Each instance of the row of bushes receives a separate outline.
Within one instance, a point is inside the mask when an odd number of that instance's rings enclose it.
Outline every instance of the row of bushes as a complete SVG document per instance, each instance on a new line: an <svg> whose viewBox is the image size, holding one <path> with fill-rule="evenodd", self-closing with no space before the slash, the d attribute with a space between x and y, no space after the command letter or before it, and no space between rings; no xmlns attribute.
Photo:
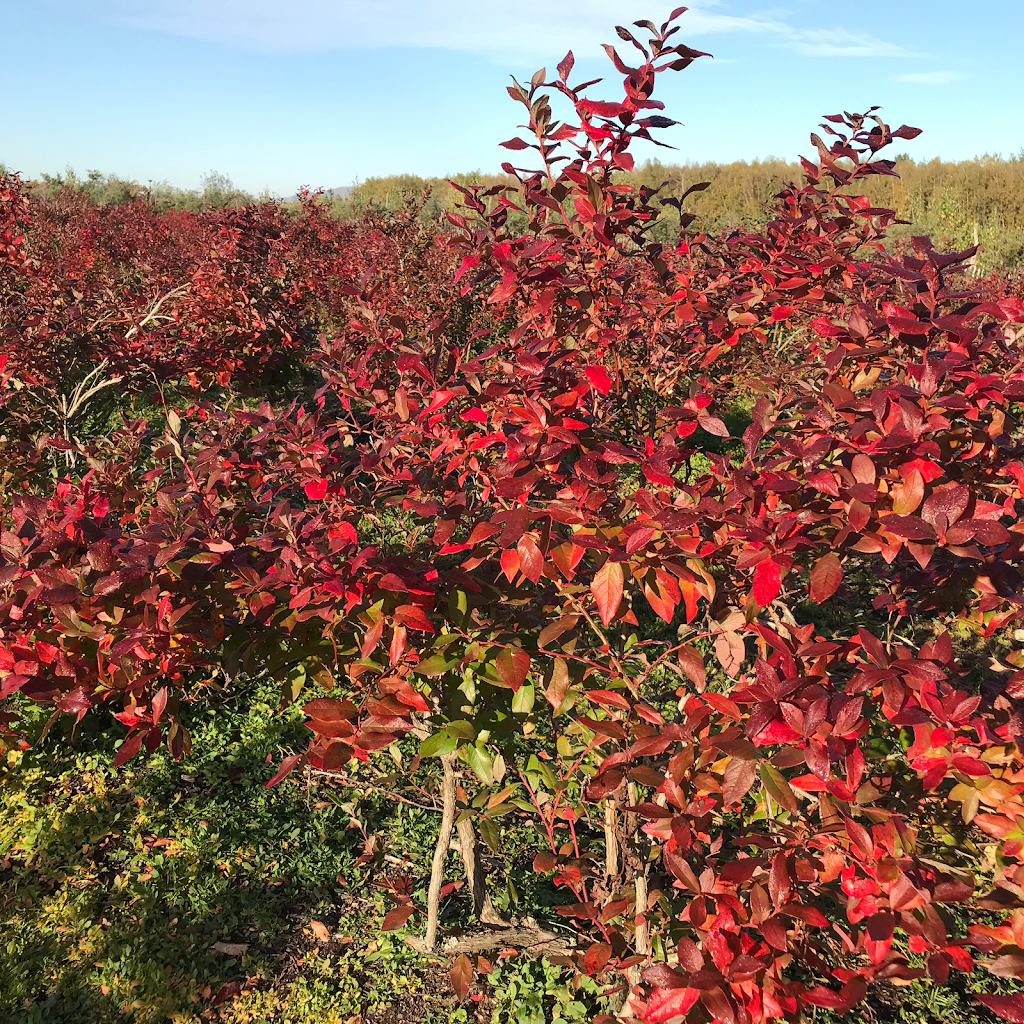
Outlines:
<svg viewBox="0 0 1024 1024"><path fill-rule="evenodd" d="M1024 160L1020 156L1006 159L988 156L956 162L933 160L919 163L904 154L895 161L899 177L865 183L864 192L876 206L892 208L906 224L894 225L890 236L928 235L955 249L978 243L983 247L977 261L979 272L1017 273L1024 267ZM745 226L764 227L773 198L785 184L801 177L799 163L771 160L727 163L699 162L680 165L649 161L629 173L621 173L621 180L639 186L657 187L666 182L680 192L697 182L710 182L710 188L692 197L689 206L704 230L715 233ZM145 185L92 171L83 179L71 172L46 177L36 186L49 195L62 187L80 191L96 204L122 203L142 197L158 211L214 209L254 203L257 198L239 189L224 175L211 173L205 177L200 190L182 190L165 183ZM444 178L424 178L410 173L371 178L357 184L343 196L327 197L333 215L342 219L358 219L367 207L397 211L409 195L427 194L419 215L435 222L460 204L460 193ZM458 185L512 183L508 176L477 173L458 173L449 180ZM673 224L665 221L655 235L665 243L674 239Z"/></svg>

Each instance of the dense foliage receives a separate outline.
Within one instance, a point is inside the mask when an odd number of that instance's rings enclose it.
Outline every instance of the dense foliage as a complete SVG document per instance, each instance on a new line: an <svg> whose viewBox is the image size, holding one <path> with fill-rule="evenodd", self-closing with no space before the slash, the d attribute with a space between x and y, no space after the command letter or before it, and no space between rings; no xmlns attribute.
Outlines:
<svg viewBox="0 0 1024 1024"><path fill-rule="evenodd" d="M73 197L31 202L13 177L0 195L5 491L0 549L0 687L9 744L18 745L18 702L52 708L51 723L110 711L126 729L117 764L164 746L177 758L192 749L183 707L262 672L280 681L283 707L305 695L309 745L283 758L269 785L301 770L357 774L385 752L440 793L441 823L425 907L396 876L385 930L425 921L424 951L436 945L444 856L457 826L480 920L506 946L516 932L486 901L475 836L500 854L502 816L528 816L545 842L532 864L563 895L555 914L573 933L547 959L621 989L627 1012L647 1021L796 1022L820 1007L847 1013L876 985L985 969L995 976L981 1002L1002 1019L1024 1021L1024 999L996 979L1024 979L1024 749L1021 542L1024 303L1010 288L983 290L964 271L975 251L939 252L925 236L887 251L882 242L896 215L860 193L895 170L879 151L918 132L867 113L828 116L803 179L775 195L767 223L721 236L700 230L683 195L621 181L634 168L631 145L672 124L654 95L657 78L704 55L674 41L674 21L616 30L633 57L606 49L624 84L620 100L597 100L571 81L573 57L509 89L527 123L504 147L530 166L502 165L516 186L455 183L465 202L443 232L423 224L414 204L343 225L307 195L296 218L272 204L211 213L157 213L143 201L97 208ZM484 962L472 937L452 944L451 984L464 996ZM653 238L666 206L684 233L676 245ZM370 850L363 864L390 878Z"/></svg>

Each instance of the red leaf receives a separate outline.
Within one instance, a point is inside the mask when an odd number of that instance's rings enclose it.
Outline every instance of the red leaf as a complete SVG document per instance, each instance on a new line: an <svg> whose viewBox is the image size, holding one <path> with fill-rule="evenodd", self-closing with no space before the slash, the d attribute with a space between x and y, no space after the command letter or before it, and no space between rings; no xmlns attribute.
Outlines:
<svg viewBox="0 0 1024 1024"><path fill-rule="evenodd" d="M709 433L726 438L731 436L728 429L723 421L719 418L708 414L702 411L698 415L697 419L699 426Z"/></svg>
<svg viewBox="0 0 1024 1024"><path fill-rule="evenodd" d="M479 264L479 254L472 254L464 257L459 269L456 274L454 280L457 282L468 270L476 268Z"/></svg>
<svg viewBox="0 0 1024 1024"><path fill-rule="evenodd" d="M303 705L303 711L318 723L333 723L348 722L355 718L357 714L356 706L346 699L324 698L318 698Z"/></svg>
<svg viewBox="0 0 1024 1024"><path fill-rule="evenodd" d="M577 105L577 110L581 112L596 115L602 117L609 118L616 117L627 109L620 103L590 100L581 100Z"/></svg>
<svg viewBox="0 0 1024 1024"><path fill-rule="evenodd" d="M266 624L271 617L275 606L275 600L272 594L264 592L251 595L249 602L249 608L254 617L262 624Z"/></svg>
<svg viewBox="0 0 1024 1024"><path fill-rule="evenodd" d="M590 588L595 598L602 623L607 627L615 617L623 595L624 577L622 563L614 562L608 559L595 575Z"/></svg>
<svg viewBox="0 0 1024 1024"><path fill-rule="evenodd" d="M975 998L1001 1019L1009 1021L1013 1024L1024 1024L1024 994L1019 993L1013 995L1005 996L976 994Z"/></svg>
<svg viewBox="0 0 1024 1024"><path fill-rule="evenodd" d="M811 327L820 337L834 337L842 333L842 329L830 322L826 316L820 316L815 318L811 322Z"/></svg>
<svg viewBox="0 0 1024 1024"><path fill-rule="evenodd" d="M810 571L810 577L809 596L812 601L819 603L830 597L836 592L843 577L842 564L836 552L830 552L819 558Z"/></svg>
<svg viewBox="0 0 1024 1024"><path fill-rule="evenodd" d="M88 690L85 686L79 686L63 696L56 703L57 708L62 711L76 714L80 717L94 705ZM154 723L159 719L159 713L156 709L159 693L153 702L155 718ZM166 704L167 690L165 686L160 692L163 696L163 703ZM37 646L37 651L45 645L40 642Z"/></svg>
<svg viewBox="0 0 1024 1024"><path fill-rule="evenodd" d="M164 685L155 695L152 702L153 721L154 725L158 724L161 717L166 706L168 698L168 689Z"/></svg>
<svg viewBox="0 0 1024 1024"><path fill-rule="evenodd" d="M415 907L408 905L402 905L394 908L386 914L381 927L383 931L389 931L394 930L403 926L415 911Z"/></svg>
<svg viewBox="0 0 1024 1024"><path fill-rule="evenodd" d="M736 722L740 722L742 717L739 707L733 700L721 694L713 693L705 693L702 698L707 704L722 714L729 716Z"/></svg>
<svg viewBox="0 0 1024 1024"><path fill-rule="evenodd" d="M675 1017L685 1015L701 995L699 989L687 987L688 988L661 989L655 990L651 995L648 1001L644 1020L657 1024L668 1021Z"/></svg>
<svg viewBox="0 0 1024 1024"><path fill-rule="evenodd" d="M760 561L753 572L753 594L755 602L762 608L767 607L777 596L781 588L781 568L772 558Z"/></svg>
<svg viewBox="0 0 1024 1024"><path fill-rule="evenodd" d="M529 144L518 138L514 138L501 143L499 144L506 149L516 151L524 150L529 147Z"/></svg>
<svg viewBox="0 0 1024 1024"><path fill-rule="evenodd" d="M145 734L141 730L137 730L127 736L118 749L115 757L114 766L119 767L135 756L138 752L140 748Z"/></svg>
<svg viewBox="0 0 1024 1024"><path fill-rule="evenodd" d="M455 960L450 972L450 981L457 996L462 1002L468 998L470 985L474 975L472 963L467 955L463 953Z"/></svg>
<svg viewBox="0 0 1024 1024"><path fill-rule="evenodd" d="M972 777L979 777L986 776L991 774L991 770L986 763L969 755L960 753L961 754L953 754L951 759L952 767Z"/></svg>
<svg viewBox="0 0 1024 1024"><path fill-rule="evenodd" d="M874 485L876 478L876 469L874 463L869 456L860 453L854 456L851 466L852 471L857 482L869 485Z"/></svg>
<svg viewBox="0 0 1024 1024"><path fill-rule="evenodd" d="M839 1009L845 1005L845 1000L840 993L822 986L816 986L803 993L801 998L812 1005L830 1009Z"/></svg>
<svg viewBox="0 0 1024 1024"><path fill-rule="evenodd" d="M916 470L925 482L931 482L943 475L943 469L935 463L929 460L918 458L902 464L899 468L901 475L905 478L909 477ZM874 483L874 476L871 477L870 483ZM857 458L868 458L865 456L857 456Z"/></svg>
<svg viewBox="0 0 1024 1024"><path fill-rule="evenodd" d="M519 560L519 567L524 576L535 584L539 582L543 571L543 557L533 536L526 533L518 542L517 549Z"/></svg>
<svg viewBox="0 0 1024 1024"><path fill-rule="evenodd" d="M312 481L305 484L304 490L307 498L313 501L321 500L326 496L328 484L326 480L321 480L313 482Z"/></svg>
<svg viewBox="0 0 1024 1024"><path fill-rule="evenodd" d="M554 869L557 865L557 858L555 854L548 851L541 851L536 854L533 863L533 870L538 873L544 873Z"/></svg>
<svg viewBox="0 0 1024 1024"><path fill-rule="evenodd" d="M406 650L407 634L406 627L397 623L394 628L392 638L389 647L389 660L392 665L397 665L401 660Z"/></svg>
<svg viewBox="0 0 1024 1024"><path fill-rule="evenodd" d="M874 844L869 832L862 825L845 815L843 819L846 832L851 841L859 849L861 857L866 860L872 860L874 856Z"/></svg>
<svg viewBox="0 0 1024 1024"><path fill-rule="evenodd" d="M774 915L761 922L759 927L762 935L771 947L783 952L787 951L788 945L785 923L780 917Z"/></svg>
<svg viewBox="0 0 1024 1024"><path fill-rule="evenodd" d="M276 774L265 785L265 790L275 786L291 773L291 772L302 759L303 755L291 755L283 759L283 760Z"/></svg>
<svg viewBox="0 0 1024 1024"><path fill-rule="evenodd" d="M690 680L700 688L704 687L706 683L706 672L702 655L691 645L687 644L680 649L678 656L680 666Z"/></svg>
<svg viewBox="0 0 1024 1024"><path fill-rule="evenodd" d="M504 685L516 692L525 682L530 666L530 656L520 648L514 647L507 647L500 652L495 660L495 667L499 677Z"/></svg>
<svg viewBox="0 0 1024 1024"><path fill-rule="evenodd" d="M629 702L619 693L612 691L601 689L587 690L585 694L588 700L606 707L612 707L624 710L629 710Z"/></svg>
<svg viewBox="0 0 1024 1024"><path fill-rule="evenodd" d="M921 134L922 130L914 127L903 125L892 133L892 138L910 140L915 138Z"/></svg>
<svg viewBox="0 0 1024 1024"><path fill-rule="evenodd" d="M592 944L587 950L584 956L584 968L587 974L593 976L601 973L612 954L612 948L609 944L597 942Z"/></svg>
<svg viewBox="0 0 1024 1024"><path fill-rule="evenodd" d="M405 626L417 630L432 633L436 632L422 609L416 605L406 604L397 607L394 614L396 620Z"/></svg>
<svg viewBox="0 0 1024 1024"><path fill-rule="evenodd" d="M603 366L590 366L584 369L584 374L592 386L602 395L608 394L611 388L613 382L610 376Z"/></svg>

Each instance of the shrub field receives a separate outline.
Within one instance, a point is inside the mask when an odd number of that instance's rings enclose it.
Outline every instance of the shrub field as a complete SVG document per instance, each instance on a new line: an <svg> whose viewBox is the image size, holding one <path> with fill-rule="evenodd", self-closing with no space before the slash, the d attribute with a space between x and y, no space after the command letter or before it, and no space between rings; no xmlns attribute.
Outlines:
<svg viewBox="0 0 1024 1024"><path fill-rule="evenodd" d="M428 217L423 195L342 220L319 198L173 211L139 195L100 205L81 187L28 188L12 173L0 180L0 980L2 1022L593 1022L1024 1021L1024 520L1024 302L1013 274L978 277L977 251L899 232L889 148L920 133L867 112L827 115L794 175L747 226L721 232L693 212L706 182L643 183L633 153L670 125L655 86L705 55L679 42L681 8L664 25L638 21L606 49L622 91L574 79L572 55L508 89L524 124L506 143L502 179L452 181L462 206Z"/></svg>

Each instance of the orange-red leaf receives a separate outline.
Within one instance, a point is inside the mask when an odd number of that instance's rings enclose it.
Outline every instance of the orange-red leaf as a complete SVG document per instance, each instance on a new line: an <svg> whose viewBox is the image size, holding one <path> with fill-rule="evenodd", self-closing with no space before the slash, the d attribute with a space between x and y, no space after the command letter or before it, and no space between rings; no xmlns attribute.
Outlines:
<svg viewBox="0 0 1024 1024"><path fill-rule="evenodd" d="M841 561L835 552L829 552L816 561L810 572L810 578L809 595L812 601L820 603L833 595L838 588L843 576Z"/></svg>
<svg viewBox="0 0 1024 1024"><path fill-rule="evenodd" d="M530 667L530 656L520 648L511 647L501 650L495 661L495 668L500 679L504 685L516 692L524 683Z"/></svg>
<svg viewBox="0 0 1024 1024"><path fill-rule="evenodd" d="M659 1022L665 1022L685 1014L692 1007L699 997L700 991L695 988L657 989L652 993L647 1003L647 1007L644 1019L655 1024Z"/></svg>
<svg viewBox="0 0 1024 1024"><path fill-rule="evenodd" d="M470 985L474 974L472 964L467 955L463 953L455 960L450 972L450 981L457 996L462 1002L468 998Z"/></svg>
<svg viewBox="0 0 1024 1024"><path fill-rule="evenodd" d="M624 577L622 564L609 559L598 571L593 580L590 588L596 600L601 621L605 626L609 625L615 616L623 595Z"/></svg>
<svg viewBox="0 0 1024 1024"><path fill-rule="evenodd" d="M743 760L733 756L726 766L723 778L722 788L723 808L727 808L740 801L753 786L757 773L757 762L752 760Z"/></svg>

